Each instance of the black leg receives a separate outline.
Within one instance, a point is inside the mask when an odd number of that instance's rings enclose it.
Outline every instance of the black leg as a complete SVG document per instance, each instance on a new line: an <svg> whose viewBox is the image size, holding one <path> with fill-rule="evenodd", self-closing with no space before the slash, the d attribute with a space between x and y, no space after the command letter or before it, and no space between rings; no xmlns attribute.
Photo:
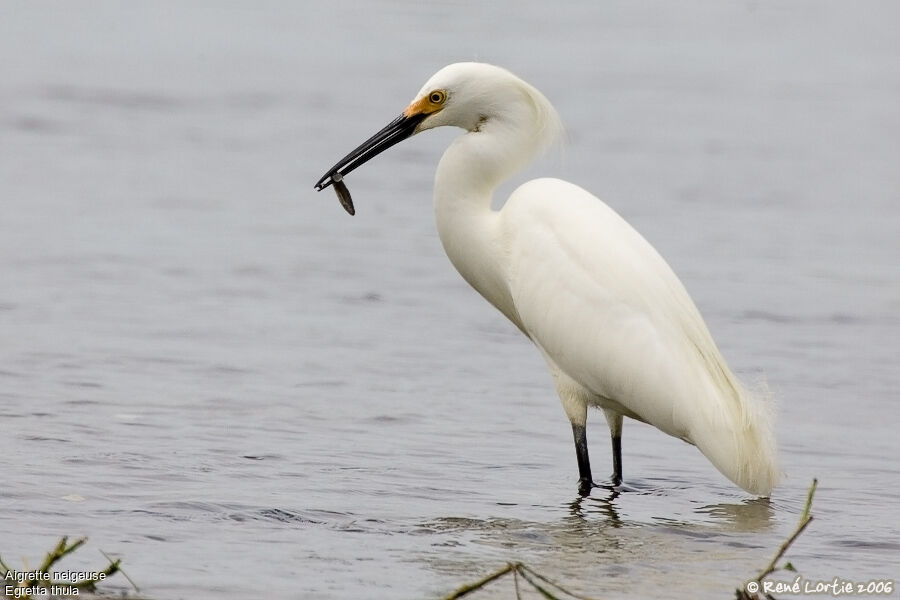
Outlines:
<svg viewBox="0 0 900 600"><path fill-rule="evenodd" d="M622 472L621 449L621 435L614 435L611 437L612 443L613 467L612 482L615 487L622 483Z"/></svg>
<svg viewBox="0 0 900 600"><path fill-rule="evenodd" d="M586 439L586 427L573 424L572 427L574 436L576 453L579 471L579 475L578 490L581 495L588 495L591 489L594 485L592 479L588 450Z"/></svg>

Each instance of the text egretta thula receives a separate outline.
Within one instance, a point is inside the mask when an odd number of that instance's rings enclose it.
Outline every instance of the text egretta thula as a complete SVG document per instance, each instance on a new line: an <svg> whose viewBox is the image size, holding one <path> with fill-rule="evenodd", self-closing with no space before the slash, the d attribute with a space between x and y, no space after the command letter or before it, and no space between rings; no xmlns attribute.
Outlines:
<svg viewBox="0 0 900 600"><path fill-rule="evenodd" d="M612 436L614 486L622 481L621 440L623 417L637 419L696 446L729 479L752 494L768 495L779 478L769 401L750 395L726 365L693 301L667 263L643 237L606 204L576 185L552 177L532 180L517 188L499 211L491 208L493 190L546 146L562 130L555 109L539 91L502 68L480 63L455 63L440 70L425 85L400 116L337 163L315 186L323 189L378 154L415 133L441 126L456 126L465 130L442 156L435 175L434 202L438 232L447 255L464 279L511 321L538 347L547 363L574 435L581 493L588 493L593 484L586 440L587 407L602 408Z"/></svg>

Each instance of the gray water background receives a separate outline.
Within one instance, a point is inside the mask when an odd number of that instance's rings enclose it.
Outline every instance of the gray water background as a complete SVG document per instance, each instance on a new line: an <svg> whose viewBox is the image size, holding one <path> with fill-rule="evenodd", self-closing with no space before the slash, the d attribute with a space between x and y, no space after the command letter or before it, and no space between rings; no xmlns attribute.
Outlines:
<svg viewBox="0 0 900 600"><path fill-rule="evenodd" d="M492 2L366 2L362 3L6 2L0 8L0 553L8 564L34 566L61 534L91 538L63 566L94 569L104 563L97 548L119 557L149 598L435 598L509 560L520 560L592 597L723 598L762 566L794 526L812 477L820 478L813 523L788 554L807 580L896 578L900 572L900 441L900 316L900 4L893 2ZM359 212L347 217L330 191L318 195L311 186L332 163L394 117L435 70L459 59L502 64L536 85L555 103L568 128L568 143L502 189L499 199L527 176L553 175L572 180L606 200L654 244L684 280L730 364L749 381L765 381L779 404L778 432L785 478L770 502L751 499L720 476L694 449L641 424L626 422L623 459L630 490L615 497L602 489L578 503L571 433L538 353L454 273L435 235L430 197L433 169L454 131L431 132L407 141L347 178ZM606 426L598 412L589 419L589 439L597 478L610 472ZM486 590L482 598L512 598L509 582ZM128 589L120 577L105 589Z"/></svg>

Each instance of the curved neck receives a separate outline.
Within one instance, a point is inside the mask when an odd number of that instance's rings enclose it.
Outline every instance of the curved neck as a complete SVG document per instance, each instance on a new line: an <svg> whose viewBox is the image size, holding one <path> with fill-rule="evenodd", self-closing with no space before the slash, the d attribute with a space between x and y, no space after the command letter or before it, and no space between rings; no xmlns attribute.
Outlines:
<svg viewBox="0 0 900 600"><path fill-rule="evenodd" d="M443 155L435 174L434 202L437 230L444 249L454 266L468 283L517 325L521 327L509 293L499 212L491 209L492 194L496 187L532 158L535 146L534 138L527 133L504 127L504 123L498 122L458 137Z"/></svg>

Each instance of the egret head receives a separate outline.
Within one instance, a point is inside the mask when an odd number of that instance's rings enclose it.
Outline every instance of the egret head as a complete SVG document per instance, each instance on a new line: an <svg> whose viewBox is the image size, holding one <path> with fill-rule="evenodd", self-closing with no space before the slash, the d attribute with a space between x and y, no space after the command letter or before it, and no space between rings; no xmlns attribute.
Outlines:
<svg viewBox="0 0 900 600"><path fill-rule="evenodd" d="M446 125L459 127L471 132L478 132L488 125L507 124L531 135L540 137L542 142L550 142L561 132L561 125L553 107L538 90L506 70L493 65L469 62L451 64L438 71L422 88L404 112L410 116L425 113L427 117L415 128L415 133L432 128Z"/></svg>
<svg viewBox="0 0 900 600"><path fill-rule="evenodd" d="M321 190L333 183L333 174L338 173L343 176L399 142L421 131L442 126L456 126L473 133L504 130L511 148L524 143L536 150L555 140L562 129L557 115L551 104L538 90L504 69L483 63L455 63L445 67L432 76L398 117L334 165L316 184L316 189Z"/></svg>

